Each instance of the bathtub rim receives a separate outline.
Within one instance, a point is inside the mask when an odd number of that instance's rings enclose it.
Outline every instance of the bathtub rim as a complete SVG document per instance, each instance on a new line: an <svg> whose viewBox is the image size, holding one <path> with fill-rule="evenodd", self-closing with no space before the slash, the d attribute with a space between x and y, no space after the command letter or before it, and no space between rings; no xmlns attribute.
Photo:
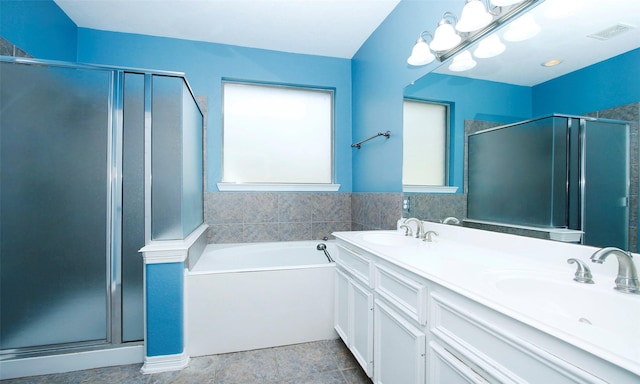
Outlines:
<svg viewBox="0 0 640 384"><path fill-rule="evenodd" d="M297 265L271 266L267 267L247 267L217 270L210 270L196 271L192 270L196 267L197 262L188 268L188 275L194 276L199 275L203 275L229 273L249 273L273 271L302 269L311 268L335 267L335 262L328 261L320 263ZM303 243L311 245L312 244L316 245L320 243L325 243L332 248L337 248L337 242L334 240L295 240L291 241L256 242L246 243L210 243L206 245L200 257L205 256L208 250L214 249L223 250L240 247L250 247L270 245L287 244Z"/></svg>

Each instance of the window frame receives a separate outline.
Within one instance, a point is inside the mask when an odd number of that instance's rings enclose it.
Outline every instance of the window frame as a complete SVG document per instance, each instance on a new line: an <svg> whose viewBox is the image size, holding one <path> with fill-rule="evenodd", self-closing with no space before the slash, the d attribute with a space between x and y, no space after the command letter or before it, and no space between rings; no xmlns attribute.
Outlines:
<svg viewBox="0 0 640 384"><path fill-rule="evenodd" d="M221 157L221 181L217 183L218 191L338 191L341 186L335 182L336 175L335 142L335 89L315 86L294 85L288 84L265 83L259 82L223 79L221 84L222 102ZM330 182L326 183L284 182L241 182L225 181L225 166L224 161L225 141L224 137L225 133L225 87L227 84L266 88L289 89L297 91L317 92L321 92L329 95L331 108L329 119L331 124L330 131Z"/></svg>

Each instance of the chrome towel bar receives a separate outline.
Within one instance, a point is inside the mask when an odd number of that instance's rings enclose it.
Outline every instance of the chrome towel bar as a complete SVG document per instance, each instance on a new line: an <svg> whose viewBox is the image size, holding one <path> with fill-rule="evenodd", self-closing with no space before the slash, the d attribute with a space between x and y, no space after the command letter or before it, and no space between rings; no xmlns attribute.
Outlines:
<svg viewBox="0 0 640 384"><path fill-rule="evenodd" d="M355 147L359 149L361 148L361 144L365 142L380 136L384 136L388 139L390 136L390 131L387 131L383 133L382 132L378 132L377 134L370 137L366 139L360 141L351 145L351 147Z"/></svg>

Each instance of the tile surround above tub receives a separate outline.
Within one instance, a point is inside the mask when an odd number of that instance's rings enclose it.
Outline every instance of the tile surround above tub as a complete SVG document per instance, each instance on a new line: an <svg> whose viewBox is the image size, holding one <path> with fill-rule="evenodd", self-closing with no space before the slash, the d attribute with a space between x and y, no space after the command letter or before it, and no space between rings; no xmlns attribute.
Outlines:
<svg viewBox="0 0 640 384"><path fill-rule="evenodd" d="M352 221L351 230L379 230L396 229L397 221L402 215L402 193L352 193Z"/></svg>
<svg viewBox="0 0 640 384"><path fill-rule="evenodd" d="M205 221L209 226L208 243L238 243L321 239L326 236L330 238L333 231L347 231L351 229L351 193L263 192L232 192L212 193L205 193Z"/></svg>

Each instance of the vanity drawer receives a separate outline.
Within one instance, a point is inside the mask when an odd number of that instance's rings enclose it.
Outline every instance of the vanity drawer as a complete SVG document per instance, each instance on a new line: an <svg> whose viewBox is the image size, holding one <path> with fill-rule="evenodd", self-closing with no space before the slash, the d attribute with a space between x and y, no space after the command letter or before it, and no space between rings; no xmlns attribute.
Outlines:
<svg viewBox="0 0 640 384"><path fill-rule="evenodd" d="M370 288L372 288L371 284L372 268L372 263L369 259L362 255L358 251L347 248L345 246L338 244L338 254L336 262L364 284Z"/></svg>
<svg viewBox="0 0 640 384"><path fill-rule="evenodd" d="M375 270L375 279L374 287L376 292L382 297L396 306L401 311L417 322L421 325L425 325L427 318L427 290L426 286L416 281L405 275L380 265L376 265Z"/></svg>
<svg viewBox="0 0 640 384"><path fill-rule="evenodd" d="M431 292L430 333L437 343L459 360L490 382L513 383L535 382L548 383L604 383L606 382L540 348L516 335L511 328L495 320L489 309L472 306L466 301L454 295L442 294L438 292Z"/></svg>

